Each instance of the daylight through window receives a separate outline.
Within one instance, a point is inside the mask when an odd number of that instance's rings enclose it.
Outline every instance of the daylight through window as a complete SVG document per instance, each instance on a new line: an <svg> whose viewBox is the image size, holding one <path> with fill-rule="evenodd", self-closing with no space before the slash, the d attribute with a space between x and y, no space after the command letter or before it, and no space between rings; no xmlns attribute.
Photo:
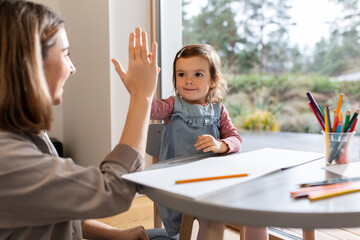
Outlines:
<svg viewBox="0 0 360 240"><path fill-rule="evenodd" d="M360 14L357 0L220 0L183 0L183 45L198 43L205 43L213 45L218 51L222 59L223 72L232 88L224 101L234 123L239 130L285 131L296 132L314 132L319 133L321 129L309 107L306 92L310 91L321 106L329 105L331 110L335 110L340 93L344 94L342 109L344 116L348 108L353 112L359 107L360 91L360 77L359 38Z"/></svg>

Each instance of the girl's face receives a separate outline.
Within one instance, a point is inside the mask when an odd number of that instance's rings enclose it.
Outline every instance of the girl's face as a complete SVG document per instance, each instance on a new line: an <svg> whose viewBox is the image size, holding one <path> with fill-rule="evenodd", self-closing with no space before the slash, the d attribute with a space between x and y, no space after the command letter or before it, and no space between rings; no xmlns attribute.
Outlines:
<svg viewBox="0 0 360 240"><path fill-rule="evenodd" d="M62 101L63 87L68 77L76 71L75 67L69 57L69 44L67 36L64 28L61 28L55 36L56 40L55 45L50 48L47 56L44 60L44 70L45 76L48 86L53 105L59 105Z"/></svg>
<svg viewBox="0 0 360 240"><path fill-rule="evenodd" d="M180 96L187 102L191 104L200 104L202 105L206 103L205 101L208 94L209 90L215 86L215 82L211 79L209 62L204 57L198 56L186 58L179 58L176 62L175 66L176 72L176 88Z"/></svg>

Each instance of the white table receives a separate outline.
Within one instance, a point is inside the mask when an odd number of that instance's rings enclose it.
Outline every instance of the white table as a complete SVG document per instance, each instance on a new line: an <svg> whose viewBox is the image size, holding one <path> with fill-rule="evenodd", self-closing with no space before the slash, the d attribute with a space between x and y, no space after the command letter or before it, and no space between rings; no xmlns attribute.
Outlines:
<svg viewBox="0 0 360 240"><path fill-rule="evenodd" d="M360 193L353 193L312 202L307 199L291 199L290 192L298 188L298 184L306 182L319 181L338 176L321 168L324 164L324 160L322 159L282 171L273 173L257 179L245 182L203 198L194 200L164 191L147 187L143 187L144 193L154 201L173 209L189 215L195 216L209 220L209 228L207 239L222 239L225 224L281 227L302 228L304 231L303 239L314 239L314 228L360 227Z"/></svg>

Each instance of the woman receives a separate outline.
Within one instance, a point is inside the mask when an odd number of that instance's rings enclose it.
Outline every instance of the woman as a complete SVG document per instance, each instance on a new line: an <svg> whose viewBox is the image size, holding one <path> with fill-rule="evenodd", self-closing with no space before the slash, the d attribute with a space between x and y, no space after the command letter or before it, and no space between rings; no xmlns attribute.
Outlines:
<svg viewBox="0 0 360 240"><path fill-rule="evenodd" d="M135 32L130 34L129 43L129 65L127 73L115 59L113 61L120 76L130 95L130 105L123 133L119 143L105 158L100 164L100 168L92 167L85 168L77 165L70 159L58 156L46 133L50 129L52 117L52 106L62 103L63 87L68 77L75 72L75 68L69 57L69 44L64 26L64 22L59 16L42 5L18 0L0 0L0 164L0 239L73 239L92 238L119 239L149 239L142 226L122 231L96 221L87 219L109 216L122 212L128 209L136 192L136 186L121 179L122 174L143 170L145 145L151 103L157 82L157 45L153 43L149 59L148 55L146 33L137 28Z"/></svg>

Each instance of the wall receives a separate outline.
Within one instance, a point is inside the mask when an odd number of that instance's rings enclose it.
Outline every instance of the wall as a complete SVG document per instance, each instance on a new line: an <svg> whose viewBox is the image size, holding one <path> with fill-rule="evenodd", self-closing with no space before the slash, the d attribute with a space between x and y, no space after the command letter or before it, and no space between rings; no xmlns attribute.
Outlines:
<svg viewBox="0 0 360 240"><path fill-rule="evenodd" d="M174 94L173 87L172 78L173 74L172 73L173 61L176 53L181 49L182 45L182 9L181 0L173 0L169 1L163 0L161 3L160 13L161 33L161 62L162 66L161 75L161 97L166 98Z"/></svg>
<svg viewBox="0 0 360 240"><path fill-rule="evenodd" d="M101 159L109 152L111 147L110 143L111 131L110 125L111 121L110 116L110 63L109 40L109 12L108 1L86 0L61 0L60 5L61 11L67 23L66 27L70 43L71 51L71 57L77 69L76 74L69 79L64 89L63 114L64 144L65 154L71 156L78 163L85 166L90 165L98 165Z"/></svg>
<svg viewBox="0 0 360 240"><path fill-rule="evenodd" d="M138 26L150 33L150 0L134 0L130 1L116 0L35 0L48 6L65 18L68 37L70 42L71 52L70 56L77 70L76 74L70 77L64 88L63 103L59 106L54 107L55 119L52 129L49 133L50 136L58 138L64 145L65 155L71 157L79 164L85 166L93 165L97 166L104 157L119 141L125 121L129 102L129 95L113 67L110 58L117 58L127 70L128 56L128 36ZM168 37L162 39L164 47L177 43L174 50L163 50L162 58L169 54L171 60L166 59L161 67L163 72L169 75L165 80L171 83L171 71L172 59L181 44L178 38L181 33L179 25L174 31L174 24L167 24L167 30L163 33ZM170 19L177 19L177 24L181 23L181 0L173 0L171 6L167 1L163 1L168 9L162 10Z"/></svg>
<svg viewBox="0 0 360 240"><path fill-rule="evenodd" d="M121 62L124 69L127 69L128 61L128 41L130 32L133 32L136 27L139 26L148 33L148 38L149 44L148 49L151 49L150 35L150 25L151 21L150 18L151 14L150 9L150 1L138 0L126 1L112 0L110 3L110 57L119 59ZM125 121L125 117L127 113L129 101L129 96L125 88L117 74L113 69L113 66L111 66L111 109L111 127L112 129L111 144L113 148L119 141Z"/></svg>

